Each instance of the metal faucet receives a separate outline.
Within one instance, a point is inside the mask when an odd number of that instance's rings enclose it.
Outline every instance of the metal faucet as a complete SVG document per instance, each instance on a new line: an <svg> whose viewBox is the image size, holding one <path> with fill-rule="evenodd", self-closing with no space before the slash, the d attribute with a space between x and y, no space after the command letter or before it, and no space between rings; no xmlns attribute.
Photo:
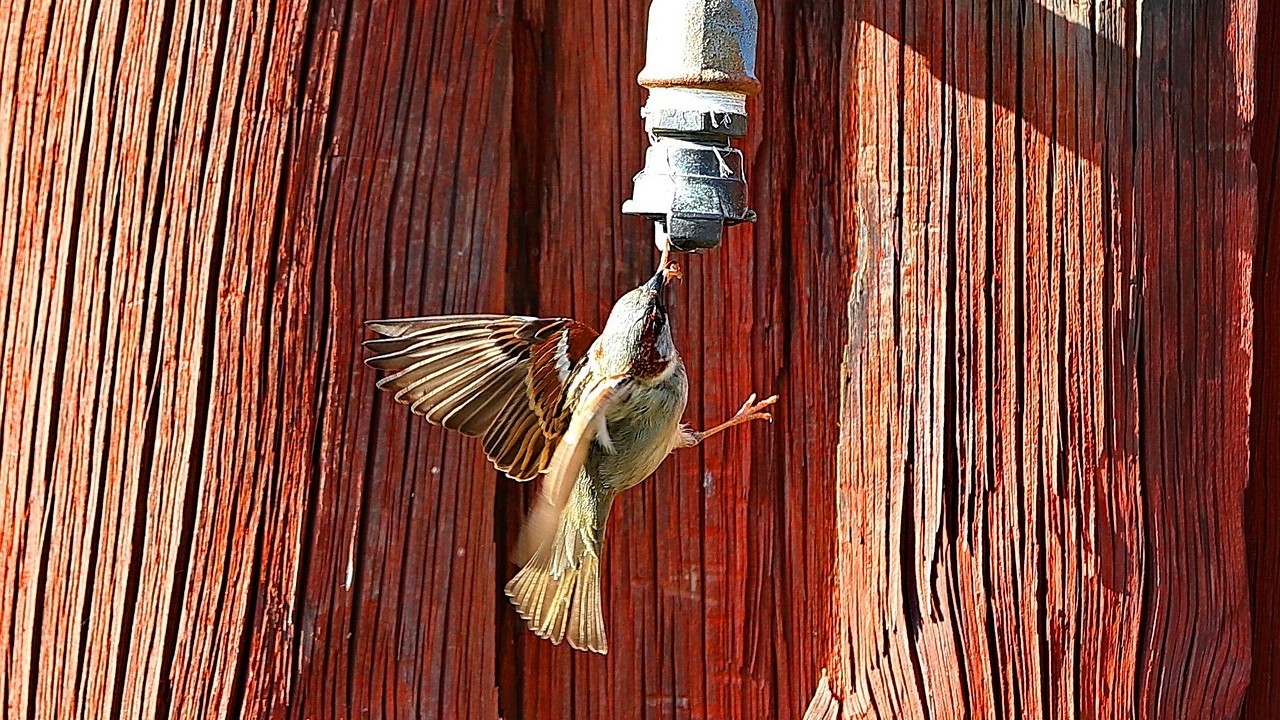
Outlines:
<svg viewBox="0 0 1280 720"><path fill-rule="evenodd" d="M759 20L753 0L653 0L649 14L646 64L637 81L650 92L641 112L650 141L643 170L635 176L633 197L622 204L622 212L652 219L658 224L659 246L668 241L671 251L697 252L719 246L724 227L757 218L747 206L747 184L742 151L730 145L733 139L746 136L746 98L758 92L761 84L754 74Z"/></svg>

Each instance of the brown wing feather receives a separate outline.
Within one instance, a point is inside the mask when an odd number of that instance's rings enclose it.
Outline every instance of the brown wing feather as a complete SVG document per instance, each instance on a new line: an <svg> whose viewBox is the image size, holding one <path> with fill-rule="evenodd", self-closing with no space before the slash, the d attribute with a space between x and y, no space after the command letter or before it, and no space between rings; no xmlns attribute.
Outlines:
<svg viewBox="0 0 1280 720"><path fill-rule="evenodd" d="M483 439L485 451L497 468L518 480L527 480L546 470L558 441L567 428L569 415L564 402L565 384L598 334L588 327L569 319L490 315L467 315L415 318L370 322L369 327L383 336L364 343L376 355L365 360L371 366L391 373L378 382L378 388L394 392L394 398L432 423Z"/></svg>
<svg viewBox="0 0 1280 720"><path fill-rule="evenodd" d="M597 379L582 390L581 401L571 414L567 429L550 460L547 478L542 482L537 500L521 532L513 559L523 566L538 550L547 546L555 536L563 512L586 458L600 418L628 392L629 384L634 381L631 376L623 375ZM571 548L561 546L559 554L548 559L548 568L553 577L560 577L566 568L576 566L577 558Z"/></svg>

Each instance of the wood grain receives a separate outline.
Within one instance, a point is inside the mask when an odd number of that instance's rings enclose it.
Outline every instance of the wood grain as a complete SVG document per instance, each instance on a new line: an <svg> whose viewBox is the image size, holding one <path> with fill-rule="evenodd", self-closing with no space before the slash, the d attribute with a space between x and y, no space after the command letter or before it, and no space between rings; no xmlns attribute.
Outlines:
<svg viewBox="0 0 1280 720"><path fill-rule="evenodd" d="M1245 537L1248 554L1252 620L1252 672L1243 717L1252 720L1268 719L1280 705L1280 678L1273 669L1280 666L1280 591L1273 579L1280 574L1280 536L1275 531L1274 518L1280 517L1280 304L1280 46L1275 41L1280 35L1280 7L1274 3L1259 3L1257 16L1256 109L1252 141L1252 156L1258 172L1258 245L1255 257L1254 294L1254 368L1251 416L1251 469L1249 485L1245 495Z"/></svg>
<svg viewBox="0 0 1280 720"><path fill-rule="evenodd" d="M6 718L206 718L792 718L1189 717L1268 717L1274 700L1277 457L1277 266L1275 9L1256 1L1098 3L955 0L760 2L762 95L752 100L747 156L757 224L731 230L720 250L688 260L672 313L693 386L687 420L700 428L727 418L750 392L780 393L775 423L730 433L677 456L614 507L603 564L611 654L590 657L534 639L500 594L530 488L498 477L475 444L428 427L376 393L360 347L363 319L449 312L512 312L571 316L599 326L614 298L650 274L656 257L647 223L619 215L646 143L639 117L645 0L339 0L67 2L0 2L0 343L0 685Z"/></svg>
<svg viewBox="0 0 1280 720"><path fill-rule="evenodd" d="M1241 502L1248 472L1254 177L1247 152L1252 109L1252 6L1247 3L1142 3L1136 11L1122 5L957 2L868 3L860 41L858 163L848 170L859 194L853 220L861 234L846 356L839 490L839 572L844 708L851 717L1234 717L1239 711L1250 663Z"/></svg>

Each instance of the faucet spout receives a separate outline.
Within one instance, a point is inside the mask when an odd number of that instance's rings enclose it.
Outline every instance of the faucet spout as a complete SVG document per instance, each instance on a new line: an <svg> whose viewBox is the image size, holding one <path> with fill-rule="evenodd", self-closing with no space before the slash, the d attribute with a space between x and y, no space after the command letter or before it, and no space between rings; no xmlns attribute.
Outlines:
<svg viewBox="0 0 1280 720"><path fill-rule="evenodd" d="M761 89L755 74L758 16L753 0L653 0L649 15L646 65L637 79L650 93L641 114L651 141L642 171L634 177L633 197L623 204L623 212L655 220L673 252L698 252L719 246L726 226L756 219L749 207L743 154L731 142L746 135L747 122L746 99Z"/></svg>

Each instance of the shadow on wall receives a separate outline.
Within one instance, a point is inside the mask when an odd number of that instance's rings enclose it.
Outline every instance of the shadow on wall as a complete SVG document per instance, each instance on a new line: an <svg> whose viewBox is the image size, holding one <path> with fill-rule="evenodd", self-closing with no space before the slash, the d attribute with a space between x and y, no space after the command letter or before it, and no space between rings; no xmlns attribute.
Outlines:
<svg viewBox="0 0 1280 720"><path fill-rule="evenodd" d="M1134 37L1112 38L1112 33L1131 33L1136 23L1130 6L1123 23L1094 32L1091 4L1074 3L1078 17L1071 18L1046 8L1032 0L1017 2L993 0L980 15L971 4L955 3L942 18L905 18L887 3L883 14L865 13L863 20L892 36L923 57L931 73L942 82L977 99L986 100L1013 113L1059 145L1099 166L1104 162L1102 124L1113 103L1093 103L1095 95L1113 99L1132 92L1132 86L1107 87L1108 78L1123 82L1139 75L1136 56L1125 47L1135 45ZM939 21L950 27L985 31L987 42L961 42L940 43L925 36L940 32ZM1024 82L1051 85L1029 91ZM981 72L988 66L997 67L998 73ZM1134 118L1127 116L1122 120L1131 126ZM1035 48L1029 39L1042 38Z"/></svg>

